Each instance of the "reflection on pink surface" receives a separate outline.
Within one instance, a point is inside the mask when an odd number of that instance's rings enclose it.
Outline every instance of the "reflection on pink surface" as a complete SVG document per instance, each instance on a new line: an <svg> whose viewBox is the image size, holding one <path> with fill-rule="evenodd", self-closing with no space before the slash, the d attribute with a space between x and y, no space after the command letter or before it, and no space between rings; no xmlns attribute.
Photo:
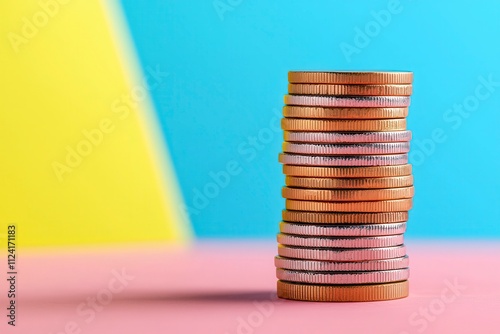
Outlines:
<svg viewBox="0 0 500 334"><path fill-rule="evenodd" d="M273 261L276 250L276 243L210 243L200 244L188 249L165 247L130 247L117 250L46 252L37 254L33 251L21 252L19 266L19 291L17 327L6 326L6 319L0 324L1 332L26 333L134 333L290 333L500 333L500 246L498 242L442 242L408 242L411 271L411 290L409 298L394 301L365 303L313 303L277 300L275 296L276 282ZM1 290L7 291L6 282L1 282ZM2 310L7 300L2 292Z"/></svg>

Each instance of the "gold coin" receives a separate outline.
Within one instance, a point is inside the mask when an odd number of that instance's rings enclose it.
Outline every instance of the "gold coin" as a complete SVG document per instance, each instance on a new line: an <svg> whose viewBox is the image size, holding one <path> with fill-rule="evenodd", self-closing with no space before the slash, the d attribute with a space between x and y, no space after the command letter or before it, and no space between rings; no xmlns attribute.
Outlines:
<svg viewBox="0 0 500 334"><path fill-rule="evenodd" d="M403 118L408 117L408 108L343 108L339 107L335 108L319 107L291 106L283 106L283 114L285 117L296 118L309 118L332 119L380 119Z"/></svg>
<svg viewBox="0 0 500 334"><path fill-rule="evenodd" d="M277 283L277 293L279 298L305 301L334 302L379 301L397 299L407 297L409 293L409 283L407 280L393 283L375 284L349 285L318 285L288 282L279 280Z"/></svg>
<svg viewBox="0 0 500 334"><path fill-rule="evenodd" d="M321 72L290 71L288 74L288 80L290 83L331 84L411 84L413 80L413 72L355 72L343 71Z"/></svg>
<svg viewBox="0 0 500 334"><path fill-rule="evenodd" d="M282 130L295 131L309 131L313 132L334 131L354 131L358 132L363 131L391 131L406 130L406 119L365 120L328 120L306 119L284 118L281 121Z"/></svg>
<svg viewBox="0 0 500 334"><path fill-rule="evenodd" d="M366 201L376 201L412 198L414 194L414 186L408 187L383 189L345 190L306 189L283 187L282 192L282 196L287 199L303 200L310 201L326 201L343 202Z"/></svg>
<svg viewBox="0 0 500 334"><path fill-rule="evenodd" d="M316 84L288 84L288 94L315 95L352 96L410 96L412 92L412 85L338 85Z"/></svg>
<svg viewBox="0 0 500 334"><path fill-rule="evenodd" d="M409 215L407 211L397 212L367 213L343 213L337 212L333 213L296 211L282 210L282 217L283 221L316 224L378 224L391 223L404 222L408 221Z"/></svg>
<svg viewBox="0 0 500 334"><path fill-rule="evenodd" d="M283 173L287 175L296 176L330 178L363 178L386 177L411 175L412 171L412 164L406 164L404 165L381 166L363 167L328 167L306 166L283 165Z"/></svg>
<svg viewBox="0 0 500 334"><path fill-rule="evenodd" d="M286 176L285 185L292 187L326 189L370 189L393 188L407 187L413 185L413 175L406 175L408 176L389 177L367 178L314 178L300 177Z"/></svg>
<svg viewBox="0 0 500 334"><path fill-rule="evenodd" d="M323 212L383 212L406 211L410 210L412 206L412 198L408 199L403 199L379 201L342 202L331 202L309 201L292 200L288 199L286 201L286 209L289 210Z"/></svg>

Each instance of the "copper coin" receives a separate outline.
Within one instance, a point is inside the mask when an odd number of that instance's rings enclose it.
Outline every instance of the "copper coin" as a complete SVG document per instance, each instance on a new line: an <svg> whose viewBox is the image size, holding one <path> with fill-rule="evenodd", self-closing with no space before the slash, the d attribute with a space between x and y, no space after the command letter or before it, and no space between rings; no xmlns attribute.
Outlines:
<svg viewBox="0 0 500 334"><path fill-rule="evenodd" d="M409 215L407 211L397 212L367 213L341 213L337 212L331 213L325 213L282 210L282 220L288 222L297 222L311 224L379 224L403 222L408 221Z"/></svg>
<svg viewBox="0 0 500 334"><path fill-rule="evenodd" d="M275 258L275 265L277 268L281 268L293 270L312 271L365 271L388 270L407 268L409 264L409 260L408 256L405 256L397 258L377 260L353 262L342 262L326 261L310 260L294 259L277 256Z"/></svg>
<svg viewBox="0 0 500 334"><path fill-rule="evenodd" d="M360 190L346 189L335 190L325 189L308 189L284 187L282 189L282 194L283 198L310 201L348 202L365 201L376 201L409 198L414 197L414 186L409 187L378 189L364 189Z"/></svg>
<svg viewBox="0 0 500 334"><path fill-rule="evenodd" d="M329 132L350 131L354 132L369 131L399 131L406 130L406 119L396 119L374 120L329 120L307 119L283 118L281 121L281 126L283 130L292 131Z"/></svg>
<svg viewBox="0 0 500 334"><path fill-rule="evenodd" d="M412 171L412 167L410 164L387 166L357 167L327 167L305 166L297 166L284 164L283 167L283 173L287 175L294 176L329 178L368 178L383 177L402 176L411 175Z"/></svg>
<svg viewBox="0 0 500 334"><path fill-rule="evenodd" d="M353 262L394 258L406 256L406 249L404 245L390 247L376 248L308 248L282 245L278 244L278 254L283 257L301 259L321 260L343 262Z"/></svg>
<svg viewBox="0 0 500 334"><path fill-rule="evenodd" d="M377 155L361 155L339 156L315 156L291 154L285 154L279 154L279 161L284 164L291 165L322 166L380 166L403 165L408 163L408 154Z"/></svg>
<svg viewBox="0 0 500 334"><path fill-rule="evenodd" d="M387 84L381 85L357 85L327 84L288 84L288 94L313 95L351 96L409 96L412 92L412 85L406 84L408 85Z"/></svg>
<svg viewBox="0 0 500 334"><path fill-rule="evenodd" d="M409 277L409 269L405 268L392 270L376 271L344 272L319 272L297 271L279 268L276 268L276 275L279 280L313 284L326 284L330 285L337 284L360 284L389 283L407 280Z"/></svg>
<svg viewBox="0 0 500 334"><path fill-rule="evenodd" d="M301 71L289 71L288 76L288 81L291 83L308 83L312 84L316 83L321 84L411 84L413 80L413 72L379 71Z"/></svg>
<svg viewBox="0 0 500 334"><path fill-rule="evenodd" d="M398 299L407 297L409 293L409 284L407 280L401 282L378 284L356 285L318 285L304 284L281 281L277 281L277 293L279 298L304 301L327 302L357 302L378 301Z"/></svg>
<svg viewBox="0 0 500 334"><path fill-rule="evenodd" d="M408 107L410 104L410 97L406 96L351 96L347 97L327 96L297 95L284 95L284 103L287 105L310 106L333 107Z"/></svg>
<svg viewBox="0 0 500 334"><path fill-rule="evenodd" d="M288 142L322 143L329 143L333 144L344 143L383 143L406 142L411 141L411 131L399 131L377 132L306 132L284 131L284 140Z"/></svg>
<svg viewBox="0 0 500 334"><path fill-rule="evenodd" d="M286 200L286 209L291 210L321 212L383 212L406 211L410 210L412 207L412 198L407 199L403 199L380 201L349 202L326 202L310 201Z"/></svg>
<svg viewBox="0 0 500 334"><path fill-rule="evenodd" d="M289 106L288 106L283 106L283 116L291 118L308 118L331 119L381 119L404 118L408 116L408 107L396 108L375 108L371 107L365 108L350 108L334 107L330 108L326 107Z"/></svg>
<svg viewBox="0 0 500 334"><path fill-rule="evenodd" d="M405 187L413 185L413 175L408 175L406 176L370 178L315 178L286 176L285 182L286 186L303 188L326 189L371 189L394 188Z"/></svg>
<svg viewBox="0 0 500 334"><path fill-rule="evenodd" d="M348 224L323 225L307 224L303 224L284 222L280 222L280 232L286 234L316 236L332 236L336 237L343 236L357 237L362 236L382 236L402 234L406 231L406 222L382 224L354 224L356 225Z"/></svg>
<svg viewBox="0 0 500 334"><path fill-rule="evenodd" d="M403 234L384 236L351 237L337 237L315 236L305 236L279 233L277 236L277 242L283 245L301 247L324 248L375 248L388 247L402 245L404 241Z"/></svg>
<svg viewBox="0 0 500 334"><path fill-rule="evenodd" d="M283 151L289 153L313 155L379 155L408 153L410 149L410 145L409 142L385 143L366 143L344 144L317 144L284 142L282 145Z"/></svg>

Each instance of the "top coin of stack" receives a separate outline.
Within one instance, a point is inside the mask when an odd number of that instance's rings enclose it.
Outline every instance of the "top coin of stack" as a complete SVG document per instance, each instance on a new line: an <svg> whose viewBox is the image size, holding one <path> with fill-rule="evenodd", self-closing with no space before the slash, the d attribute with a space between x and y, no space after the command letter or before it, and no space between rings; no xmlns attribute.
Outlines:
<svg viewBox="0 0 500 334"><path fill-rule="evenodd" d="M414 192L411 167L408 163L409 142L412 134L405 128L412 87L413 72L289 72L289 95L285 95L282 124L284 135L283 152L279 157L286 179L286 186L281 190L286 203L278 237L278 255L275 259L278 280L278 296L287 299L322 301L366 301L402 298L408 295L408 257L402 240Z"/></svg>

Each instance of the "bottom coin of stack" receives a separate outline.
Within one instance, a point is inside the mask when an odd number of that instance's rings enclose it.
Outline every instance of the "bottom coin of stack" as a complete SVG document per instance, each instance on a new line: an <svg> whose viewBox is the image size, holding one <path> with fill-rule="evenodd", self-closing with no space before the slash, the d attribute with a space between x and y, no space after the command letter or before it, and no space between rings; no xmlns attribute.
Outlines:
<svg viewBox="0 0 500 334"><path fill-rule="evenodd" d="M289 93L303 95L286 95L282 127L285 131L283 149L280 159L286 179L282 194L286 201L278 236L278 255L275 259L279 298L310 301L372 301L396 299L408 296L409 261L403 239L414 192L411 165L407 164L411 132L405 129L412 75L408 72L289 72Z"/></svg>

